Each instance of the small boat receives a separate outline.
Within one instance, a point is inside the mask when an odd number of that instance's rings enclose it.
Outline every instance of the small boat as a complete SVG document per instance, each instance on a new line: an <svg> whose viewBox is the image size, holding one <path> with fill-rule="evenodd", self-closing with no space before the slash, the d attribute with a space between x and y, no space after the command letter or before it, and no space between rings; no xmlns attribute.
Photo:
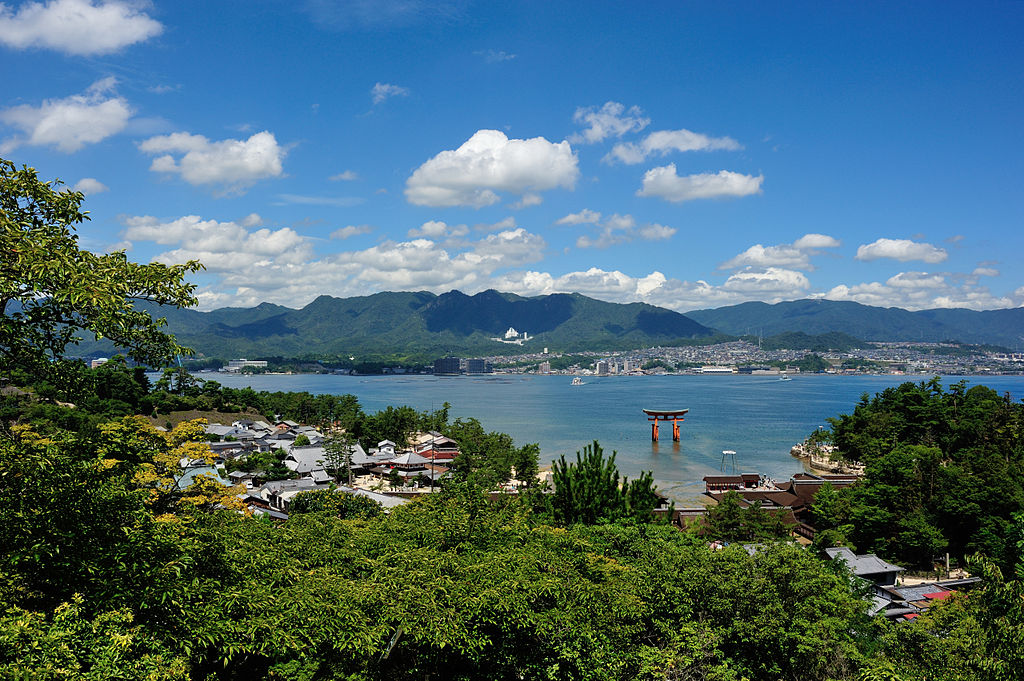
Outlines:
<svg viewBox="0 0 1024 681"><path fill-rule="evenodd" d="M573 386L580 386L585 385L585 384L579 376L573 378L570 385Z"/></svg>
<svg viewBox="0 0 1024 681"><path fill-rule="evenodd" d="M783 375L778 379L781 381L790 381L793 379L789 376L787 375Z"/></svg>

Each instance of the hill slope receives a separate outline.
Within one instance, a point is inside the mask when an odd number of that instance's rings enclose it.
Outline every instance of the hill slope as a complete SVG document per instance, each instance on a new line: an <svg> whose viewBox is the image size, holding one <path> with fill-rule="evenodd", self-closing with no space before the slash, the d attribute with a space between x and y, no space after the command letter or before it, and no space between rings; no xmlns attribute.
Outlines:
<svg viewBox="0 0 1024 681"><path fill-rule="evenodd" d="M730 334L761 334L767 336L799 331L809 334L839 332L870 341L913 341L936 342L953 339L969 343L1000 345L1015 348L1024 343L1024 308L977 311L962 309L937 309L912 312L899 308L879 308L848 301L800 300L773 304L751 302L733 306L688 312L687 316L705 325Z"/></svg>
<svg viewBox="0 0 1024 681"><path fill-rule="evenodd" d="M623 349L673 343L713 335L713 331L681 314L642 303L620 304L603 302L577 294L558 294L526 298L490 290L471 296L455 290L438 296L427 292L385 292L363 297L341 298L321 296L299 310L264 303L253 309L228 308L207 312L150 308L153 315L167 317L168 329L183 343L210 357L311 356L460 353L489 354L550 350ZM534 338L521 347L499 343L490 338L502 336L510 326ZM78 351L83 354L110 353L112 346L85 342Z"/></svg>

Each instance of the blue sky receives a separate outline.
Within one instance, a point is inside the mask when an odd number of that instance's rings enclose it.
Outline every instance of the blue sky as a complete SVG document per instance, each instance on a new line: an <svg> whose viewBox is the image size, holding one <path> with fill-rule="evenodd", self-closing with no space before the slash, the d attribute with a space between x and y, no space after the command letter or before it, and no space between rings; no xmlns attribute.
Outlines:
<svg viewBox="0 0 1024 681"><path fill-rule="evenodd" d="M196 278L203 309L268 301L299 308L320 294L351 297L384 290L477 291L492 288L528 295L573 291L616 302L644 301L681 311L739 303L821 297L882 306L1000 308L1024 304L1024 81L1024 3L664 3L271 0L153 3L89 0L0 3L0 155L84 191L92 220L79 229L83 245L96 251L124 248L135 261L200 259L208 269Z"/></svg>

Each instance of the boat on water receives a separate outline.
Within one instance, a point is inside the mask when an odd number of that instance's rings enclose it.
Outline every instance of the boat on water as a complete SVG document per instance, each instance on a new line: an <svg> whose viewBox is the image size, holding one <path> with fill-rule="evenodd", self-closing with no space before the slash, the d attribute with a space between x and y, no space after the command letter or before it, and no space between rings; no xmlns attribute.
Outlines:
<svg viewBox="0 0 1024 681"><path fill-rule="evenodd" d="M573 378L570 385L573 386L580 386L585 385L585 384L579 376Z"/></svg>
<svg viewBox="0 0 1024 681"><path fill-rule="evenodd" d="M781 381L790 381L793 379L789 376L787 375L783 375L778 379Z"/></svg>

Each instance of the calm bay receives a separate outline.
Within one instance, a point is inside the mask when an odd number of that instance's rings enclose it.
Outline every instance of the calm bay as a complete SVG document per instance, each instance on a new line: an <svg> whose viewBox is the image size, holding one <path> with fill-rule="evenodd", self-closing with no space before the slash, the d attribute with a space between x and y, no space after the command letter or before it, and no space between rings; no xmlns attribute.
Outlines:
<svg viewBox="0 0 1024 681"><path fill-rule="evenodd" d="M616 451L619 470L632 477L644 470L651 470L661 490L682 503L692 502L703 490L702 477L722 471L722 450L736 450L736 470L784 479L801 470L801 463L790 455L790 448L833 416L851 412L863 393L872 394L909 380L920 381L931 377L798 375L788 382L769 376L642 376L584 377L584 386L572 386L570 376L494 375L448 377L416 376L260 375L201 374L228 387L251 387L256 390L355 395L367 413L399 404L426 411L451 403L450 419L476 417L486 429L509 433L519 445L536 441L541 446L540 464L546 465L563 453L569 457L596 438L607 452ZM644 409L689 409L677 443L671 441L671 424L661 430L661 442L653 443ZM1024 376L960 377L943 377L945 386L965 379L968 385L985 385L1018 401L1024 398Z"/></svg>

